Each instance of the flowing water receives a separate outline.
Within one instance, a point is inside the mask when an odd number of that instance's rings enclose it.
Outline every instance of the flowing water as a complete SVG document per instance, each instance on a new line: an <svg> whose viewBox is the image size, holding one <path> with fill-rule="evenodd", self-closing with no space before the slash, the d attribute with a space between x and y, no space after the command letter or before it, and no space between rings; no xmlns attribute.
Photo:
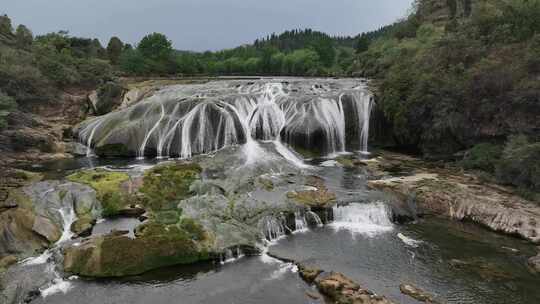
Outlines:
<svg viewBox="0 0 540 304"><path fill-rule="evenodd" d="M309 210L295 211L292 227L282 215L265 216L258 224L264 238L261 242L262 256L245 256L238 247L226 249L221 261L160 269L138 276L113 280L98 280L60 277L32 303L244 303L323 303L307 296L305 292L314 292L314 288L301 281L294 265L276 260L266 253L316 265L323 269L341 272L359 282L363 287L387 296L396 303L419 303L399 292L399 283L413 284L450 303L500 304L540 303L540 279L530 274L526 268L526 259L534 253L533 247L525 242L493 233L465 223L456 223L438 219L424 219L403 226L392 222L391 199L383 193L367 189L365 172L360 168L344 168L332 157L351 151L363 155L368 153L369 116L373 102L371 95L359 80L296 80L233 81L166 88L153 97L132 108L97 118L83 126L79 134L82 141L95 148L106 143L124 142L138 156L146 159L116 159L87 158L59 163L50 163L34 169L53 173L48 176L58 176L79 168L101 166L118 170L143 170L161 161L148 156L186 158L203 153L196 161L212 161L233 154L224 147L242 145L236 150L245 162L239 169L247 175L250 168L263 168L268 162L294 166L306 175L317 174L325 180L328 190L335 193L338 203L325 218ZM98 222L93 234L104 234L119 228L132 232L138 221L131 219L117 219ZM295 151L304 149L317 150L326 157L306 160ZM258 195L270 203L277 199L262 191L251 195ZM72 220L64 210L63 219ZM279 172L264 172L270 177Z"/></svg>

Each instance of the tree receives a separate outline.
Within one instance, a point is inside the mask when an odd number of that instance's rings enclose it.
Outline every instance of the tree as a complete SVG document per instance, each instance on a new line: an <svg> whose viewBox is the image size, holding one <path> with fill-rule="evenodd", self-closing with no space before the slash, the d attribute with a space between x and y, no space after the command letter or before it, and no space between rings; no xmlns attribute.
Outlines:
<svg viewBox="0 0 540 304"><path fill-rule="evenodd" d="M2 15L4 16L0 16L0 34L7 35L11 35L13 34L13 30L11 20L7 15Z"/></svg>
<svg viewBox="0 0 540 304"><path fill-rule="evenodd" d="M18 47L21 48L27 49L28 48L32 45L33 41L33 35L31 31L25 26L21 24L17 28L15 33L16 41Z"/></svg>
<svg viewBox="0 0 540 304"><path fill-rule="evenodd" d="M161 61L170 59L173 51L172 44L170 40L164 35L160 33L153 33L144 37L140 42L137 48L141 55L149 59Z"/></svg>
<svg viewBox="0 0 540 304"><path fill-rule="evenodd" d="M111 63L115 65L119 63L119 59L122 52L124 46L123 45L122 41L117 37L112 37L109 42L107 46L107 51L108 57L111 62Z"/></svg>

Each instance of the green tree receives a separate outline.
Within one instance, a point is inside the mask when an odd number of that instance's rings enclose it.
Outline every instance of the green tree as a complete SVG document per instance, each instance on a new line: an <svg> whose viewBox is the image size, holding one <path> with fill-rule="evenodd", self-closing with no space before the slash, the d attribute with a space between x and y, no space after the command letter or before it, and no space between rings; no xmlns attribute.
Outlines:
<svg viewBox="0 0 540 304"><path fill-rule="evenodd" d="M21 24L17 28L15 32L16 42L18 47L21 48L26 49L30 48L33 42L33 35L31 31L25 26Z"/></svg>
<svg viewBox="0 0 540 304"><path fill-rule="evenodd" d="M140 75L148 72L148 65L146 60L141 53L137 50L131 49L126 49L122 54L119 60L121 69L130 74Z"/></svg>
<svg viewBox="0 0 540 304"><path fill-rule="evenodd" d="M0 34L6 35L10 35L14 32L13 31L11 20L7 15L2 15L4 16L0 16Z"/></svg>
<svg viewBox="0 0 540 304"><path fill-rule="evenodd" d="M122 41L117 37L112 37L109 42L107 46L107 51L108 57L111 62L111 63L115 65L119 63L119 59L122 52L124 46L123 45Z"/></svg>
<svg viewBox="0 0 540 304"><path fill-rule="evenodd" d="M153 33L144 37L140 42L137 48L141 55L149 59L161 61L170 59L173 51L172 44L170 40L164 35L160 33Z"/></svg>

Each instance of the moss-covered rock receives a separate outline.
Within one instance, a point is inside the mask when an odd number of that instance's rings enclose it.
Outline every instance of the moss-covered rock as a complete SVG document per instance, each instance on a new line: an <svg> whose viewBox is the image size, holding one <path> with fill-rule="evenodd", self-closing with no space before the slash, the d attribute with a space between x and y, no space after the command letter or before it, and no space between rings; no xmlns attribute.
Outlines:
<svg viewBox="0 0 540 304"><path fill-rule="evenodd" d="M331 204L336 200L336 194L328 190L323 180L316 176L309 176L306 181L306 186L313 187L313 190L309 190L293 191L287 193L287 198L291 199L296 203L311 207L327 207Z"/></svg>
<svg viewBox="0 0 540 304"><path fill-rule="evenodd" d="M97 146L94 150L94 151L98 156L103 157L115 158L116 157L126 157L135 156L135 155L134 151L129 150L126 145L122 144L105 144L107 145Z"/></svg>
<svg viewBox="0 0 540 304"><path fill-rule="evenodd" d="M201 240L192 238L193 231L187 231L175 225L167 225L151 222L138 227L135 238L119 235L110 235L93 238L79 246L74 246L67 249L64 254L64 267L67 272L90 277L116 277L140 274L153 269L179 264L187 264L210 259L212 255L208 252L203 231Z"/></svg>
<svg viewBox="0 0 540 304"><path fill-rule="evenodd" d="M190 185L196 180L200 178L200 174L202 170L199 165L190 163L171 163L173 164L160 165L153 168L145 173L142 186L139 191L144 194L144 205L154 210L169 210L177 208L178 201L182 200L191 196Z"/></svg>
<svg viewBox="0 0 540 304"><path fill-rule="evenodd" d="M121 184L129 180L129 177L126 173L109 171L97 169L95 170L86 170L75 173L66 178L71 181L89 185L91 187L96 190L98 198L102 204L104 216L114 216L116 215L129 204L129 195L121 190Z"/></svg>

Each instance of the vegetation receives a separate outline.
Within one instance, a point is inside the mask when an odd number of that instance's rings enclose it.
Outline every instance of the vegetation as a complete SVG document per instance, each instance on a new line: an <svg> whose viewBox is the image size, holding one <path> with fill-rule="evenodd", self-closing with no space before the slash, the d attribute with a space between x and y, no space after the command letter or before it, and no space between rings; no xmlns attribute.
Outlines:
<svg viewBox="0 0 540 304"><path fill-rule="evenodd" d="M103 209L103 215L106 217L115 216L130 203L128 195L120 191L122 183L129 180L129 176L125 173L108 171L97 169L95 170L83 170L66 177L70 181L89 185L91 187L96 191L98 200L101 202Z"/></svg>
<svg viewBox="0 0 540 304"><path fill-rule="evenodd" d="M157 74L164 75L196 75L200 74L209 75L345 75L354 57L354 39L349 37L331 37L323 33L307 29L287 31L279 35L274 34L263 39L258 39L251 45L246 45L228 50L201 53L173 50L170 41L162 34L154 33L144 37L135 49L125 48L120 59L120 68L128 74L137 75Z"/></svg>
<svg viewBox="0 0 540 304"><path fill-rule="evenodd" d="M535 182L538 177L532 158L535 152L534 148L540 139L538 116L540 112L540 56L540 0L506 0L502 1L480 0L418 0L415 5L416 9L407 19L373 33L364 35L357 46L359 53L354 69L360 74L377 79L377 101L396 146L412 150L430 158L453 158L455 153L472 148L462 163L465 167L505 173L497 174L499 180L536 190ZM513 137L520 134L527 136L531 143L520 142L520 148L511 153L501 152L505 141L509 139L508 147ZM511 168L524 170L518 179Z"/></svg>
<svg viewBox="0 0 540 304"><path fill-rule="evenodd" d="M190 196L190 186L196 178L197 180L202 169L196 164L189 164L173 163L175 164L157 166L152 169L147 171L144 176L144 184L139 191L145 195L144 204L154 210L169 210L176 209L179 201Z"/></svg>

